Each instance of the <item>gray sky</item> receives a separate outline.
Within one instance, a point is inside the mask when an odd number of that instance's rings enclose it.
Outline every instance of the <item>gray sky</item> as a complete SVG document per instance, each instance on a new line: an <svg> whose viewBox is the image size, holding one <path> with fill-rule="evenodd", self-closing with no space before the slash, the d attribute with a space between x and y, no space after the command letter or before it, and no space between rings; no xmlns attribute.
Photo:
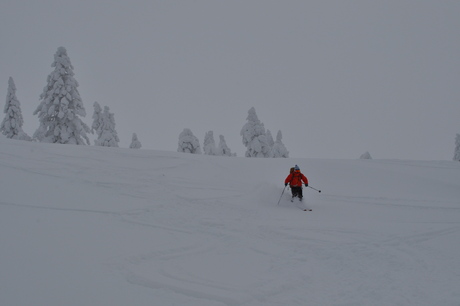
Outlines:
<svg viewBox="0 0 460 306"><path fill-rule="evenodd" d="M206 131L212 130L217 143L219 134L223 134L229 147L240 156L244 155L245 148L239 133L246 120L248 110L254 105L259 118L274 136L281 129L284 142L292 157L333 158L357 158L367 150L375 158L452 160L455 136L460 130L460 1L367 1L308 1L234 0L230 1L80 0L0 0L0 97L6 97L9 75L14 78L25 122L24 129L30 136L38 127L38 117L31 115L37 106L57 48L62 45L67 49L87 114L83 120L90 126L94 100L107 107L114 113L122 148L130 145L132 132L136 132L144 148L171 151L177 150L178 135L185 128L190 128L202 143Z"/></svg>

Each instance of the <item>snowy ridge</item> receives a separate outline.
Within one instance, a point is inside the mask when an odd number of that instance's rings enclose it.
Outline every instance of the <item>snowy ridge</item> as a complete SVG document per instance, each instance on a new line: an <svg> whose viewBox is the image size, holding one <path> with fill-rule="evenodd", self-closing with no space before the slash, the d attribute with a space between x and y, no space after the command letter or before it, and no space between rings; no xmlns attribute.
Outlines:
<svg viewBox="0 0 460 306"><path fill-rule="evenodd" d="M0 266L0 305L249 305L459 305L460 205L460 163L447 161L277 159L232 158L157 151L33 143L0 138L0 145ZM309 179L311 186L321 189L321 194L309 189L304 189L305 203L313 212L303 212L290 203L287 188L280 205L276 205L283 189L283 181L293 163L298 164Z"/></svg>

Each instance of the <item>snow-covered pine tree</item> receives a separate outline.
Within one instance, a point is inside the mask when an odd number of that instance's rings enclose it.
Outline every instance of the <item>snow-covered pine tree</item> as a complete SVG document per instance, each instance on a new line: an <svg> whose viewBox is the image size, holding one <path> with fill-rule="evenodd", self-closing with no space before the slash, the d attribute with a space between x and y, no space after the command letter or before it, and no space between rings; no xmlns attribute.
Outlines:
<svg viewBox="0 0 460 306"><path fill-rule="evenodd" d="M14 81L12 77L10 77L8 83L8 88L4 110L5 116L3 120L0 125L0 130L7 138L20 140L24 140L31 141L31 137L26 134L22 129L23 123L23 118L20 103L16 96L16 87Z"/></svg>
<svg viewBox="0 0 460 306"><path fill-rule="evenodd" d="M41 102L33 114L38 116L40 124L33 137L41 142L68 144L75 144L79 145L90 144L89 140L86 134L90 132L89 127L79 118L87 115L77 88L79 85L75 79L72 65L64 47L59 47L54 56L54 61L51 66L54 67L54 71L48 76L46 85L40 97Z"/></svg>
<svg viewBox="0 0 460 306"><path fill-rule="evenodd" d="M242 140L247 149L245 155L247 157L270 157L270 147L268 143L264 126L258 118L254 106L248 112L247 123L243 127L240 133L243 139Z"/></svg>
<svg viewBox="0 0 460 306"><path fill-rule="evenodd" d="M454 156L453 160L456 161L460 161L460 134L457 134L456 136L455 147Z"/></svg>
<svg viewBox="0 0 460 306"><path fill-rule="evenodd" d="M91 133L93 133L95 132L97 136L98 139L102 133L103 119L103 112L101 107L99 103L98 102L94 102L93 106L94 108L93 117L92 115L93 122L91 128Z"/></svg>
<svg viewBox="0 0 460 306"><path fill-rule="evenodd" d="M273 147L273 146L275 142L272 135L271 131L268 128L266 132L266 133L268 145L271 147Z"/></svg>
<svg viewBox="0 0 460 306"><path fill-rule="evenodd" d="M367 152L363 153L360 157L360 159L372 159L372 158L369 152Z"/></svg>
<svg viewBox="0 0 460 306"><path fill-rule="evenodd" d="M273 149L275 142L272 135L271 131L268 128L266 131L266 136L267 142L269 146L270 150L269 149L268 157L275 157L274 154Z"/></svg>
<svg viewBox="0 0 460 306"><path fill-rule="evenodd" d="M130 146L131 149L140 149L142 146L140 141L139 141L136 133L133 133L132 138L132 140Z"/></svg>
<svg viewBox="0 0 460 306"><path fill-rule="evenodd" d="M213 131L209 131L207 132L206 132L204 140L203 149L205 155L218 155L217 153L217 149L214 138L213 133Z"/></svg>
<svg viewBox="0 0 460 306"><path fill-rule="evenodd" d="M109 107L104 105L104 109L102 113L102 123L97 130L98 138L95 142L95 146L118 147L119 139L117 133L115 129L115 123L114 114L110 112Z"/></svg>
<svg viewBox="0 0 460 306"><path fill-rule="evenodd" d="M227 145L225 139L223 135L220 135L219 138L220 138L217 150L217 155L222 156L236 156L236 153L232 153L230 149Z"/></svg>
<svg viewBox="0 0 460 306"><path fill-rule="evenodd" d="M289 158L289 153L282 141L282 134L280 129L277 134L276 140L272 148L272 157L277 158Z"/></svg>
<svg viewBox="0 0 460 306"><path fill-rule="evenodd" d="M178 152L197 154L201 154L201 150L198 138L194 135L190 129L186 128L180 133L179 137L178 146Z"/></svg>

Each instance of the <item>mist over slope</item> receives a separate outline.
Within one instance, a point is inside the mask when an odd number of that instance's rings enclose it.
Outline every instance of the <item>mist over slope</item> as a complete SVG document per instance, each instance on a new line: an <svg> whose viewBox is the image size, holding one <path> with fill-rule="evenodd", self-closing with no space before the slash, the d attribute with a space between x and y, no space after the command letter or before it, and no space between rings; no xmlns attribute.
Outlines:
<svg viewBox="0 0 460 306"><path fill-rule="evenodd" d="M155 151L33 143L0 138L0 305L338 305L459 305L460 207L460 163L444 161L281 159L228 158ZM290 202L287 188L278 206L288 169L297 163L312 185L323 192L304 188L305 204ZM312 208L313 212L302 212L301 205Z"/></svg>

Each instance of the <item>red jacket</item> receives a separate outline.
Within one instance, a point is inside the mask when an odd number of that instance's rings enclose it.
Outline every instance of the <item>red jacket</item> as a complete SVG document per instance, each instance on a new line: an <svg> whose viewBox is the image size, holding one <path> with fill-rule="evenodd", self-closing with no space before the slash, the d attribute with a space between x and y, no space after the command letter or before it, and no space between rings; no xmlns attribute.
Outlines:
<svg viewBox="0 0 460 306"><path fill-rule="evenodd" d="M308 179L299 171L301 170L297 170L290 174L289 174L285 180L285 184L287 184L289 183L291 187L298 187L302 186L302 180L307 186L308 184Z"/></svg>

